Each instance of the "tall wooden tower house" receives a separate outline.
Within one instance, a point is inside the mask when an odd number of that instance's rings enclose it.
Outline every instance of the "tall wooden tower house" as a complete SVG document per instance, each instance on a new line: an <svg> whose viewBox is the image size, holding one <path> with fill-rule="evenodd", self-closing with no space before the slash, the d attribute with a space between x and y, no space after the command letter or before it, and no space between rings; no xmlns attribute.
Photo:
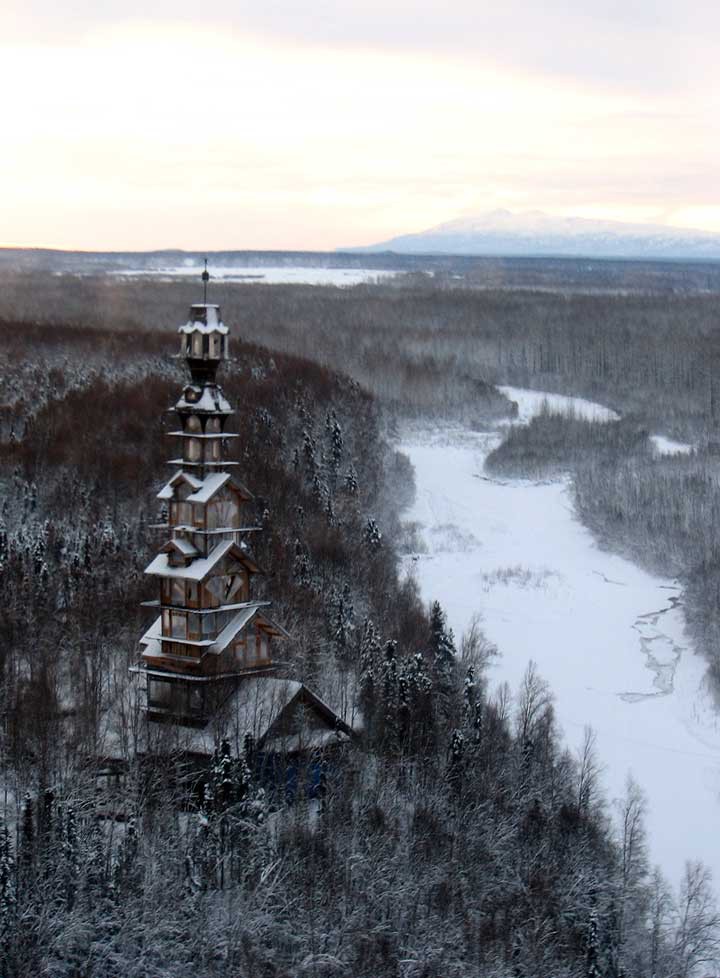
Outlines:
<svg viewBox="0 0 720 978"><path fill-rule="evenodd" d="M156 580L160 595L145 604L159 613L141 640L140 664L133 670L146 678L148 718L201 726L243 678L273 672L273 643L288 634L267 616L268 602L253 600L253 580L261 571L253 559L247 541L255 530L249 512L252 495L232 474L238 463L228 458L229 447L238 435L226 430L233 411L217 381L217 372L228 355L228 333L218 306L205 302L191 306L188 321L180 327L181 355L186 361L191 378L173 409L179 422L169 434L179 448L169 463L176 471L158 494L169 516L162 526L169 537L145 572Z"/></svg>

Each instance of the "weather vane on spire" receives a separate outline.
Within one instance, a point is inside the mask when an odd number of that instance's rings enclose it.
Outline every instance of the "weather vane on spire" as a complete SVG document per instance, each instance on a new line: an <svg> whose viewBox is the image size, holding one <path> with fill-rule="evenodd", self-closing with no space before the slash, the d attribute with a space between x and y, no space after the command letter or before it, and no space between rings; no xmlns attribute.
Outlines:
<svg viewBox="0 0 720 978"><path fill-rule="evenodd" d="M206 306L207 302L207 292L208 282L210 278L210 275L207 268L208 264L208 260L206 257L204 260L204 269L201 276L203 283L203 302Z"/></svg>

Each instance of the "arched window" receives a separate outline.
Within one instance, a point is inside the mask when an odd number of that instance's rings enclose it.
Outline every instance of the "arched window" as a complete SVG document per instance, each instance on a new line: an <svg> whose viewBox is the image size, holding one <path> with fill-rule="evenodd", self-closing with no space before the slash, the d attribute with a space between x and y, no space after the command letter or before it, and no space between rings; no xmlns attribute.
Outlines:
<svg viewBox="0 0 720 978"><path fill-rule="evenodd" d="M199 417L191 414L186 421L185 428L186 432L193 433L198 433L202 432L202 423Z"/></svg>
<svg viewBox="0 0 720 978"><path fill-rule="evenodd" d="M193 356L198 358L202 358L203 352L203 335L199 332L195 332L192 334L193 338Z"/></svg>
<svg viewBox="0 0 720 978"><path fill-rule="evenodd" d="M202 444L200 440L195 438L186 439L185 452L185 460L191 462L197 462L201 460L202 456Z"/></svg>
<svg viewBox="0 0 720 978"><path fill-rule="evenodd" d="M207 422L207 433L221 433L221 422L220 418L216 417L210 417Z"/></svg>

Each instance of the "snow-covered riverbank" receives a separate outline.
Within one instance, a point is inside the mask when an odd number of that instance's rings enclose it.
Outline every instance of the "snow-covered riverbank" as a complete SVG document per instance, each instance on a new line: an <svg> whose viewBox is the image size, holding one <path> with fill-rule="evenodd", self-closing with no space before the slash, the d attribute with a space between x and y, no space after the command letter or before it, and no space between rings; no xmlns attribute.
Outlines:
<svg viewBox="0 0 720 978"><path fill-rule="evenodd" d="M569 745L579 746L587 723L596 730L609 798L622 796L627 771L631 770L648 795L651 855L671 880L678 881L686 858L700 858L713 869L715 881L720 886L720 847L716 843L720 812L720 721L703 689L704 663L688 644L678 582L655 578L620 557L600 550L589 532L574 517L569 483L495 480L483 474L485 457L499 442L501 434L480 434L457 428L407 431L401 449L409 456L416 471L417 498L406 519L416 525L424 550L407 561L425 600L439 599L457 636L464 631L476 611L482 614L484 631L502 652L490 680L507 681L516 689L529 659L534 659L555 693L558 719ZM614 414L601 406L554 395L552 407L564 406L580 415L610 420ZM519 419L526 420L543 405L544 396L514 389L507 394L520 403Z"/></svg>

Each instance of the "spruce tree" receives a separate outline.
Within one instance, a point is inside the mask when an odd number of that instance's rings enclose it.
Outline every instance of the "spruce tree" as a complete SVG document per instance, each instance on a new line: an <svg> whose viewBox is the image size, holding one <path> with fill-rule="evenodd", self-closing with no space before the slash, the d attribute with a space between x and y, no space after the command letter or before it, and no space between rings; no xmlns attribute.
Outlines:
<svg viewBox="0 0 720 978"><path fill-rule="evenodd" d="M452 630L447 627L445 614L438 601L434 601L431 607L430 624L430 648L433 664L433 676L440 715L446 723L450 720L452 713L452 703L456 686L456 652Z"/></svg>
<svg viewBox="0 0 720 978"><path fill-rule="evenodd" d="M0 946L4 960L8 953L15 923L17 899L16 892L16 882L15 861L13 856L11 839L7 825L3 822L0 828ZM3 961L2 975L6 974L5 960Z"/></svg>
<svg viewBox="0 0 720 978"><path fill-rule="evenodd" d="M386 748L393 750L397 747L398 737L398 678L397 641L391 640L386 643L382 674L382 702L383 738Z"/></svg>

